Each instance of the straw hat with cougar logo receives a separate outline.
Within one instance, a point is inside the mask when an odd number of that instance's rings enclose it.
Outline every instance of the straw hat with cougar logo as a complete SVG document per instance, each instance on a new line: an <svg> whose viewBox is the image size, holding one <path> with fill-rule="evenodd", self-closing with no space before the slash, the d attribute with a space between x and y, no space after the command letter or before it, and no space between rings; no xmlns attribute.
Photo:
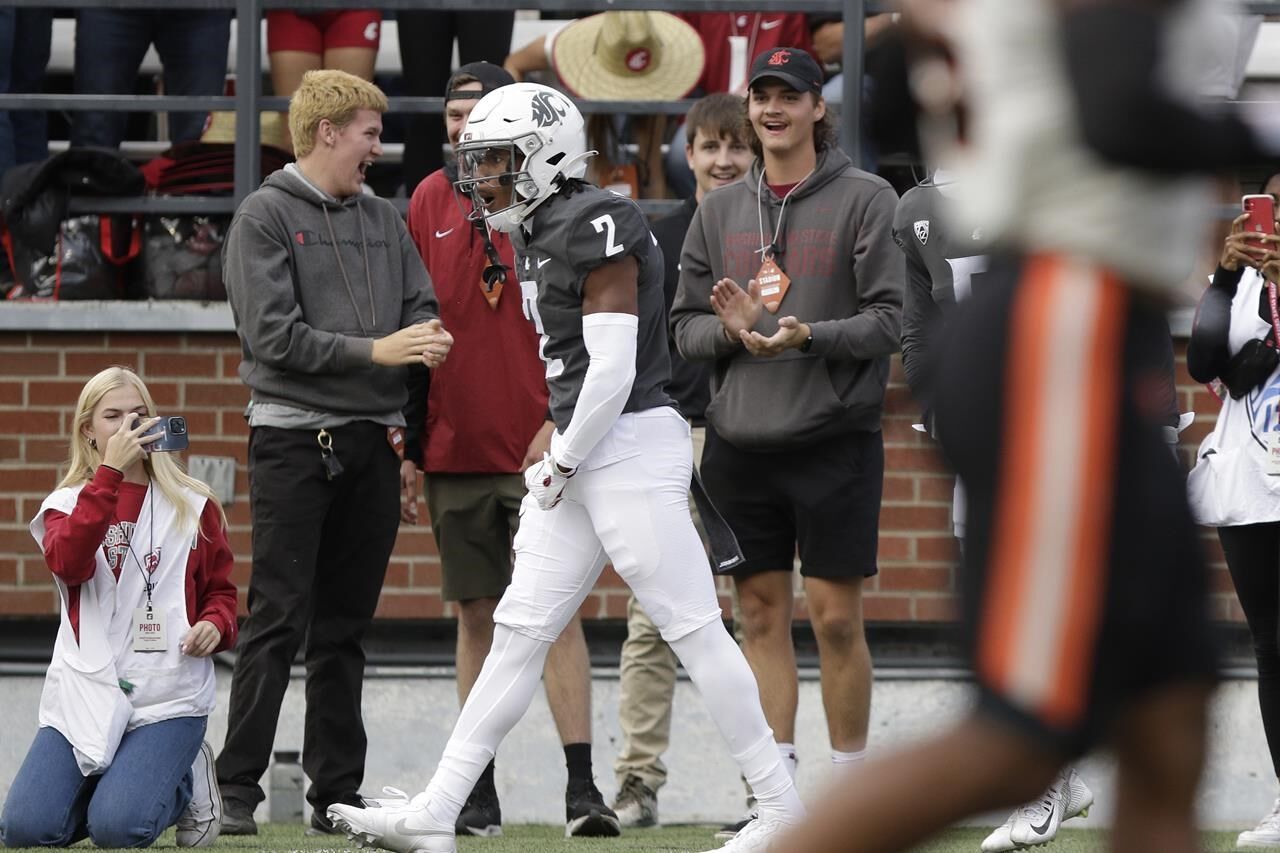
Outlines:
<svg viewBox="0 0 1280 853"><path fill-rule="evenodd" d="M614 100L671 100L683 98L694 88L702 74L705 56L701 38L694 28L672 14L663 12L611 11L580 19L565 27L555 38L551 57L554 70L573 96L585 99Z"/></svg>

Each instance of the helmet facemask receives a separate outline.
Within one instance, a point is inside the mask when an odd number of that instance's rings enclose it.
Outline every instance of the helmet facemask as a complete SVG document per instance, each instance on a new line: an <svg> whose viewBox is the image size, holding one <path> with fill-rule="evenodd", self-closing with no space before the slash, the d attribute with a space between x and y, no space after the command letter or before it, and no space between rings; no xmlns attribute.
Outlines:
<svg viewBox="0 0 1280 853"><path fill-rule="evenodd" d="M515 139L462 141L457 147L458 176L457 189L471 200L472 208L468 215L469 221L484 219L489 226L500 231L513 231L532 209L532 204L540 195L538 184L525 168L531 154L541 149L545 143L536 132Z"/></svg>

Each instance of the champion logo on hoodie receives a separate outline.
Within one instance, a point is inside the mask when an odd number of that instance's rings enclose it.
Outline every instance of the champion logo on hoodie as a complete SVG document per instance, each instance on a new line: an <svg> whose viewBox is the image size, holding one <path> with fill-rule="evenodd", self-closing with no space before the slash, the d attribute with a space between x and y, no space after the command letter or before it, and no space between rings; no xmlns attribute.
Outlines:
<svg viewBox="0 0 1280 853"><path fill-rule="evenodd" d="M335 244L331 239L319 233L305 230L301 230L294 233L294 242L300 246L324 246L331 247ZM390 241L384 239L366 238L365 245L372 249L384 249L390 246ZM357 240L347 239L341 239L338 244L359 247L361 243Z"/></svg>

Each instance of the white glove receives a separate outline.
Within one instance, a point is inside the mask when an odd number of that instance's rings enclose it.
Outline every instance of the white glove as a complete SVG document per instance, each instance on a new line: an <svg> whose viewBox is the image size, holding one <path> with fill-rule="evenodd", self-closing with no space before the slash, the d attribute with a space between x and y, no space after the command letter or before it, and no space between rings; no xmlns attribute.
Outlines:
<svg viewBox="0 0 1280 853"><path fill-rule="evenodd" d="M553 457L548 453L544 453L542 460L528 468L525 473L525 483L528 490L542 510L550 510L560 503L568 480L576 471L563 472L557 465Z"/></svg>

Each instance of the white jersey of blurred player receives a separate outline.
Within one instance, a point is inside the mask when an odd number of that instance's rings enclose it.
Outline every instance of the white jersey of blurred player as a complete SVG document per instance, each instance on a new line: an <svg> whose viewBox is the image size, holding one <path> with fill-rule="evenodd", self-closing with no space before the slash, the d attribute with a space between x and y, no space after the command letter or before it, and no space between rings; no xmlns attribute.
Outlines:
<svg viewBox="0 0 1280 853"><path fill-rule="evenodd" d="M525 474L530 491L522 504L512 581L496 610L493 647L456 725L437 770L425 791L404 805L379 808L331 807L333 822L358 840L394 850L454 852L453 824L472 786L509 730L522 717L538 684L548 648L590 592L606 561L611 561L689 672L761 805L760 817L724 849L741 853L764 853L771 839L800 819L804 810L765 720L753 674L724 625L709 563L692 521L687 499L693 461L688 426L664 393L669 371L660 251L635 203L580 181L584 159L581 113L562 93L537 84L516 84L495 90L476 104L458 145L460 185L490 227L512 233L525 311L541 337L555 431L549 455Z"/></svg>
<svg viewBox="0 0 1280 853"><path fill-rule="evenodd" d="M1011 244L1087 257L1119 273L1134 284L1165 290L1183 285L1200 253L1213 187L1206 177L1177 178L1104 162L1082 143L1079 115L1063 61L1045 61L1045 55L1062 50L1058 10L1044 0L969 0L959 4L955 48L965 99L973 105L964 145L942 154L964 192L955 210L959 227L980 230L993 245ZM1235 57L1238 27L1223 15L1223 3L1187 0L1166 29L1166 57L1178 57L1161 68L1161 83L1172 94L1199 96L1222 56ZM1146 144L1154 150L1172 141L1153 137Z"/></svg>

